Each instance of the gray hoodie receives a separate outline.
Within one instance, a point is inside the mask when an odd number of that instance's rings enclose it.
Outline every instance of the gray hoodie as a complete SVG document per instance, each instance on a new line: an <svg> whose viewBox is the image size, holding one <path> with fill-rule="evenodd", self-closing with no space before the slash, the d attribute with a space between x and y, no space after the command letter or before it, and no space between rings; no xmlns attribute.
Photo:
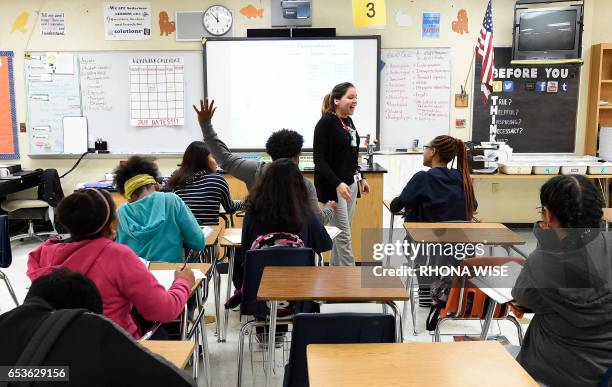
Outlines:
<svg viewBox="0 0 612 387"><path fill-rule="evenodd" d="M551 386L596 386L601 380L608 367L612 366L612 235L608 233L597 233L580 245L569 241L560 241L552 230L543 230L537 227L534 232L538 241L538 247L529 257L520 274L512 294L519 304L531 310L536 314L529 326L517 361L537 380Z"/></svg>
<svg viewBox="0 0 612 387"><path fill-rule="evenodd" d="M265 162L247 159L234 155L223 141L218 137L211 124L206 124L201 127L205 143L208 149L223 170L244 182L249 190L250 190L262 172L265 166ZM333 209L326 207L322 209L319 207L315 187L311 181L304 177L304 182L309 194L309 205L318 220L325 225L330 221L333 215Z"/></svg>

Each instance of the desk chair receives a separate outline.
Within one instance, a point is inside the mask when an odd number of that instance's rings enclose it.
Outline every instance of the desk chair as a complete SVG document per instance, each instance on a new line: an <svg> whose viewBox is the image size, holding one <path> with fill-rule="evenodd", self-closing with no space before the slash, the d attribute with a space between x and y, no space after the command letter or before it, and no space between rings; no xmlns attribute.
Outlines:
<svg viewBox="0 0 612 387"><path fill-rule="evenodd" d="M54 214L54 209L64 197L57 170L53 169L46 169L42 174L40 183L38 187L37 199L21 199L7 200L0 205L1 208L8 213L10 219L23 220L28 220L28 231L24 234L20 234L10 238L11 241L22 240L28 238L34 238L44 242L43 236L57 236L58 234L55 223ZM33 221L39 219L52 222L53 232L34 232Z"/></svg>
<svg viewBox="0 0 612 387"><path fill-rule="evenodd" d="M8 215L0 215L0 268L7 268L11 265L12 261L12 253L9 236L8 225ZM17 306L19 306L19 302L8 278L7 275L0 270L0 279L3 280L13 300Z"/></svg>
<svg viewBox="0 0 612 387"><path fill-rule="evenodd" d="M440 342L440 328L443 323L449 320L484 320L488 303L488 298L480 289L473 287L467 287L466 281L474 275L453 278L452 286L449 293L446 305L440 312L439 319L436 324L435 328L433 341ZM525 260L520 257L477 257L475 258L468 258L461 262L460 267L469 267L472 274L474 267L500 266L510 262L515 262L523 266ZM523 338L522 327L516 318L508 313L512 310L517 317L521 318L523 314L513 308L508 304L497 305L493 313L493 319L500 320L506 320L512 322L517 329L519 344L522 345ZM481 340L486 340L486 338L481 337Z"/></svg>
<svg viewBox="0 0 612 387"><path fill-rule="evenodd" d="M308 379L307 358L306 348L310 344L341 344L364 343L392 343L396 342L395 318L390 314L367 313L302 313L295 315L293 321L293 328L289 361L285 368L283 387L309 387Z"/></svg>
<svg viewBox="0 0 612 387"><path fill-rule="evenodd" d="M269 309L265 302L257 301L257 294L265 266L315 266L315 255L313 250L309 248L300 248L279 246L247 251L245 255L243 291L240 309L240 314L253 317L253 319L248 321L241 327L238 344L238 378L237 385L241 386L242 378L244 343L245 334L249 336L249 343L251 343L252 327L265 327L268 325L266 320L269 315ZM291 322L293 316L285 316L277 320L281 323L286 324ZM267 361L273 361L271 358Z"/></svg>

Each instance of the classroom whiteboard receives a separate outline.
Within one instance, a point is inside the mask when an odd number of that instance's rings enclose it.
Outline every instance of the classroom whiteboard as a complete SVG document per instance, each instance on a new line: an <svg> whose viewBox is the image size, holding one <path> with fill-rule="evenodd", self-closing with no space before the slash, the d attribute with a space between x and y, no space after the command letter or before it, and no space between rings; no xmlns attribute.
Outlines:
<svg viewBox="0 0 612 387"><path fill-rule="evenodd" d="M191 105L197 103L203 96L202 51L101 51L97 52L64 52L60 53L34 52L26 59L25 72L30 144L30 154L36 155L55 154L65 154L63 143L63 116L86 116L88 124L88 141L91 148L97 139L106 140L110 153L182 153L190 142L201 138L201 131ZM159 106L157 98L166 99L164 112L172 99L175 109L172 117L152 118L151 126L131 125L141 116L135 117L135 63L140 65L154 77L162 77L149 79L149 89L139 90L141 95L148 94L156 100L155 108ZM172 97L167 97L169 89L161 89L161 85L171 85L165 81L169 76L161 68L169 68L169 63L177 63L182 66L181 77L173 73L172 84L173 90ZM139 106L145 105L138 99Z"/></svg>
<svg viewBox="0 0 612 387"><path fill-rule="evenodd" d="M272 132L285 128L297 131L304 137L304 149L311 149L313 145L314 128L321 117L321 107L324 96L330 93L335 85L344 82L351 82L357 89L358 103L353 120L362 139L368 134L377 137L379 132L379 66L380 36L344 36L332 38L251 39L235 38L208 39L204 47L205 89L208 97L215 99L219 107L215 117L215 126L223 131L223 138L232 148L244 150L263 148L265 141Z"/></svg>
<svg viewBox="0 0 612 387"><path fill-rule="evenodd" d="M400 49L381 49L381 59L384 65L381 72L381 103L380 114L381 136L380 141L382 150L394 150L400 148L411 148L415 139L419 140L421 146L437 136L450 133L451 85L451 48L404 48Z"/></svg>

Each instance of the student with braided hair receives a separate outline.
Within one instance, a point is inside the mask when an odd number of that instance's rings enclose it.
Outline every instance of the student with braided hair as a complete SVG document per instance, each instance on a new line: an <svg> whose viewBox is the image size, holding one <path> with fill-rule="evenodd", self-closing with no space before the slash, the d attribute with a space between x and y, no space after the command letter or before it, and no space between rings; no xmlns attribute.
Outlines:
<svg viewBox="0 0 612 387"><path fill-rule="evenodd" d="M424 146L423 165L430 168L428 171L421 171L415 174L407 184L400 195L393 200L390 205L391 211L396 212L405 211L405 220L413 222L428 222L467 221L471 220L476 207L476 203L467 160L467 150L462 140L445 135L441 135L433 139L428 145ZM448 168L448 164L457 158L457 169Z"/></svg>
<svg viewBox="0 0 612 387"><path fill-rule="evenodd" d="M528 328L517 361L537 380L549 386L597 386L612 363L612 241L611 234L600 232L603 201L597 188L583 175L555 176L543 185L540 194L542 220L535 225L534 232L537 239L537 247L527 260L518 278L512 293L518 306L527 308L535 314Z"/></svg>
<svg viewBox="0 0 612 387"><path fill-rule="evenodd" d="M441 135L433 139L428 145L424 146L423 165L431 169L417 172L406 185L401 194L393 200L390 205L391 211L396 212L405 211L405 221L414 222L430 222L467 221L471 220L477 205L469 172L469 168L467 160L467 150L462 140L446 135ZM419 306L428 307L432 305L432 299L429 291L430 285L438 278L429 276L417 275L419 286ZM454 264L448 257L430 257L431 266ZM422 266L426 261L426 257L417 257L415 263L416 267ZM449 168L449 163L453 163L457 159L457 169Z"/></svg>
<svg viewBox="0 0 612 387"><path fill-rule="evenodd" d="M133 306L148 321L168 322L174 320L183 310L195 281L193 272L188 268L175 271L173 285L167 290L161 285L130 248L114 241L117 231L117 219L114 202L108 192L94 189L88 189L70 194L60 202L57 213L59 222L70 231L70 239L50 239L29 254L27 275L33 281L58 268L65 268L85 275L95 283L102 296L103 314L121 327L137 340L143 333L131 314Z"/></svg>

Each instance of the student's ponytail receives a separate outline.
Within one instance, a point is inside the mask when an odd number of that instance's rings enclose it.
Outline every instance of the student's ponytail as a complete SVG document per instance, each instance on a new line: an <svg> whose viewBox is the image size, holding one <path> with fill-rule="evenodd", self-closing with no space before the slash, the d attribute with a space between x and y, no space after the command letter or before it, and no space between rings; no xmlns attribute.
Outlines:
<svg viewBox="0 0 612 387"><path fill-rule="evenodd" d="M472 181L471 179L467 153L467 149L464 143L461 139L456 139L457 157L457 170L461 173L463 182L463 186L466 198L467 220L471 220L475 209L475 196Z"/></svg>
<svg viewBox="0 0 612 387"><path fill-rule="evenodd" d="M467 155L467 149L462 140L446 135L439 135L431 141L431 147L433 147L442 161L447 164L457 158L457 169L461 174L463 182L463 187L466 199L466 220L471 220L473 216L476 201L470 174Z"/></svg>

